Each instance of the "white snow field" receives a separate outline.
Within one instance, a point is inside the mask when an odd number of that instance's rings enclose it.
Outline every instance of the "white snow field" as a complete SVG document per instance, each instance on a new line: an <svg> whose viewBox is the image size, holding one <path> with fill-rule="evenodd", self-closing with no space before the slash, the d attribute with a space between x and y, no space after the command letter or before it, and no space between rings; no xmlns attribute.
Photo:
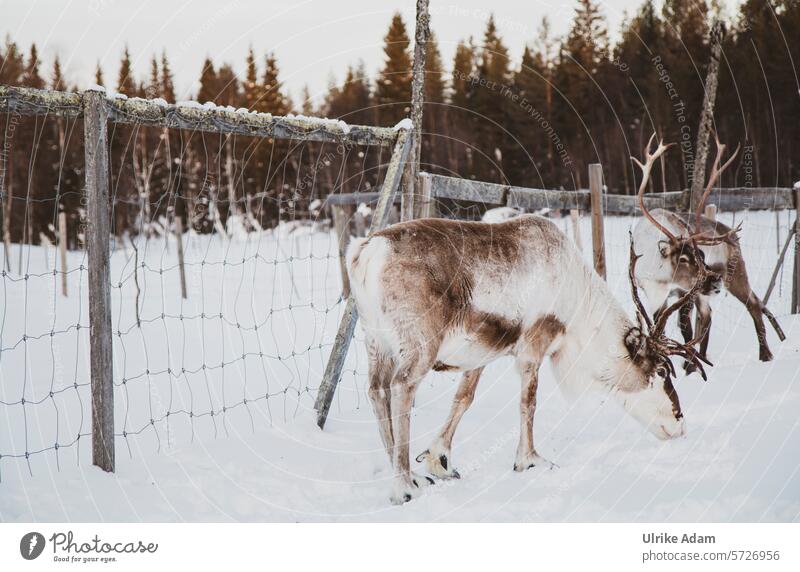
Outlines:
<svg viewBox="0 0 800 572"><path fill-rule="evenodd" d="M107 474L91 465L85 254L69 253L69 298L60 296L60 277L53 274L56 250L36 247L25 250L23 277L17 274L18 245L11 245L12 272L2 277L0 344L0 521L800 521L800 319L789 315L791 252L769 304L789 338L782 344L767 324L774 362L760 363L751 319L736 299L724 294L715 303L708 382L695 374L675 381L689 429L686 438L659 442L620 409L609 395L585 395L573 401L561 396L547 364L543 367L534 429L538 452L559 465L554 471L536 468L520 474L511 471L518 435L519 380L510 359L499 360L486 370L475 401L456 433L452 460L463 478L430 486L420 498L397 508L387 501L392 477L366 394L366 362L361 338L355 340L325 431L316 428L313 402L343 305L335 236L331 232L289 227L226 241L218 237L186 235L188 298L181 302L175 241L157 237L139 243L139 313L142 327L137 327L136 258L128 240L115 246L112 263L117 473ZM744 212L743 249L754 289L762 297L793 213ZM412 456L425 449L446 417L458 378L432 373L418 393L412 423ZM636 218L606 218L609 283L626 308L632 309L627 279L628 231ZM591 253L589 220L583 217L580 228L587 261ZM569 218L555 220L572 237ZM724 212L719 219L729 223L734 215Z"/></svg>

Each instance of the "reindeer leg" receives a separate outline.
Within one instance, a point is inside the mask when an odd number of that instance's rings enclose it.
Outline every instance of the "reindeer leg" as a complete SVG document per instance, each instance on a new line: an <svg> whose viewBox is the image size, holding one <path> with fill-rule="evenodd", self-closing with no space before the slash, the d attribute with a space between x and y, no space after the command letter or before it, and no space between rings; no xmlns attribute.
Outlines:
<svg viewBox="0 0 800 572"><path fill-rule="evenodd" d="M702 332L702 337L700 341L700 345L699 352L703 357L707 357L707 350L710 339L710 333L712 318L712 314L709 299L699 294L695 302L697 310L697 315L696 332Z"/></svg>
<svg viewBox="0 0 800 572"><path fill-rule="evenodd" d="M394 439L392 431L391 414L391 406L389 386L394 370L394 363L393 359L384 354L373 344L368 344L369 372L369 388L368 392L378 424L381 438L391 464L394 460Z"/></svg>
<svg viewBox="0 0 800 572"><path fill-rule="evenodd" d="M679 308L679 326L685 344L693 339L693 332L691 320L691 313L693 305L690 301ZM683 367L687 374L695 371L695 366L688 361L684 361Z"/></svg>
<svg viewBox="0 0 800 572"><path fill-rule="evenodd" d="M533 422L536 405L536 394L538 387L538 371L541 361L532 361L523 357L519 357L517 363L522 380L522 386L520 412L520 438L513 470L520 472L538 465L553 467L553 464L539 456L534 447L533 436Z"/></svg>
<svg viewBox="0 0 800 572"><path fill-rule="evenodd" d="M763 320L763 305L757 296L753 293L745 276L744 279L738 277L732 281L729 287L729 292L744 304L753 321L757 336L759 347L759 359L762 361L771 361L773 357L767 343L765 326Z"/></svg>
<svg viewBox="0 0 800 572"><path fill-rule="evenodd" d="M457 427L462 417L473 402L476 388L484 367L465 372L455 395L448 418L437 437L428 449L417 457L418 462L425 461L427 470L436 477L445 479L460 478L460 474L452 465L451 450L452 440Z"/></svg>
<svg viewBox="0 0 800 572"><path fill-rule="evenodd" d="M418 385L430 368L430 364L416 357L409 363L400 366L392 380L390 387L391 398L392 426L394 438L394 458L395 480L393 491L390 499L393 504L401 504L409 501L418 494L419 489L433 483L432 479L411 474L409 454L410 428L410 415Z"/></svg>

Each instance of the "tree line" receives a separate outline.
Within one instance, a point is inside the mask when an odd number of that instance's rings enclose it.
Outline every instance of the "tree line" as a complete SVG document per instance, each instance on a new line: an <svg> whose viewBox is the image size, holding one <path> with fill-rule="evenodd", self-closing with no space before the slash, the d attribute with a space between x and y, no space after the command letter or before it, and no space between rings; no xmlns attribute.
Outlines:
<svg viewBox="0 0 800 572"><path fill-rule="evenodd" d="M452 63L446 71L433 29L427 50L421 168L437 173L527 187L577 189L587 187L587 164L601 162L610 192L633 193L636 186L630 155L639 156L652 132L677 144L651 179L652 192L689 188L692 179L696 137L710 52L709 28L713 19L723 18L717 3L700 0L665 0L660 10L648 0L624 21L613 43L603 13L594 0L577 0L570 30L557 38L543 17L536 36L516 58L508 48L493 17L489 16L482 38L466 38L457 45ZM113 222L116 235L158 232L177 214L198 232L261 229L295 217L314 216L314 206L329 193L372 190L380 183L389 152L369 148L337 149L331 144L266 140L117 125L110 130L111 179L114 202ZM800 3L795 0L746 0L726 22L714 128L725 143L742 143L744 150L724 177L723 186L789 186L799 178L797 137L792 130L800 123L799 86L794 62L800 62ZM196 100L281 115L291 112L341 119L349 123L392 126L410 112L412 52L409 29L399 14L393 15L384 39L384 65L373 79L361 61L347 68L343 81L331 81L323 101L314 102L306 87L298 102L292 102L281 82L277 58L249 51L241 78L230 63L203 62ZM37 243L41 234L51 237L59 209L77 223L82 217L81 192L83 181L82 126L79 121L4 116L0 164L5 239ZM26 53L9 37L0 49L0 84L78 91L63 74L58 57L45 73L34 44ZM129 97L159 98L175 102L175 87L167 53L153 58L148 78L135 78L126 48L115 81L107 83L98 64L95 81ZM70 224L70 245L80 243L80 224Z"/></svg>

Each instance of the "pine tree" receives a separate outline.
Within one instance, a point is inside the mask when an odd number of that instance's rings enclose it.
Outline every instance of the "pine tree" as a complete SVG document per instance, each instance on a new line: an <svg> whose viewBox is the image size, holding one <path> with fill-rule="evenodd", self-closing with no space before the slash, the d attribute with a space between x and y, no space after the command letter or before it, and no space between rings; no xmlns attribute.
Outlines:
<svg viewBox="0 0 800 572"><path fill-rule="evenodd" d="M401 14L395 13L384 41L385 64L377 79L375 95L379 123L383 125L393 125L408 114L410 109L412 70L411 58L409 50L410 41Z"/></svg>
<svg viewBox="0 0 800 572"><path fill-rule="evenodd" d="M311 116L315 115L314 103L307 84L305 84L302 91L301 96L301 103L300 114L307 116Z"/></svg>
<svg viewBox="0 0 800 572"><path fill-rule="evenodd" d="M443 102L445 98L446 82L442 61L435 33L431 29L426 47L425 86L425 93L424 98L426 102L434 102L439 103Z"/></svg>
<svg viewBox="0 0 800 572"><path fill-rule="evenodd" d="M124 50L119 72L117 86L117 90L118 92L128 96L135 96L138 90L136 84L133 74L129 51L127 45Z"/></svg>
<svg viewBox="0 0 800 572"><path fill-rule="evenodd" d="M578 6L575 10L575 15L570 33L567 39L565 47L571 59L590 75L596 73L601 61L607 57L608 51L608 33L605 19L601 13L598 5L592 0L578 0Z"/></svg>
<svg viewBox="0 0 800 572"><path fill-rule="evenodd" d="M236 107L239 99L239 81L232 66L226 63L221 66L217 73L217 95L214 102L219 105Z"/></svg>
<svg viewBox="0 0 800 572"><path fill-rule="evenodd" d="M265 60L265 67L261 86L262 94L262 105L263 111L271 113L274 115L285 115L288 111L290 107L289 103L282 91L282 85L279 79L279 71L276 58L273 54L268 54Z"/></svg>
<svg viewBox="0 0 800 572"><path fill-rule="evenodd" d="M212 102L216 100L218 93L218 80L216 71L213 63L210 58L206 58L203 65L199 82L199 88L197 96L197 100L201 103Z"/></svg>
<svg viewBox="0 0 800 572"><path fill-rule="evenodd" d="M451 104L455 107L466 109L470 106L474 90L471 81L475 71L475 50L470 39L469 45L460 41L456 48L453 66L452 87Z"/></svg>
<svg viewBox="0 0 800 572"><path fill-rule="evenodd" d="M243 106L251 110L260 111L261 99L262 92L258 79L258 73L255 55L252 46L248 50L246 62L246 71L245 80L242 87L243 101Z"/></svg>
<svg viewBox="0 0 800 572"><path fill-rule="evenodd" d="M151 68L149 80L145 87L144 86L145 97L149 99L154 99L161 96L161 81L159 68L157 59L154 55L151 60Z"/></svg>
<svg viewBox="0 0 800 572"><path fill-rule="evenodd" d="M473 126L475 122L475 116L470 112L475 90L472 80L475 73L475 49L471 37L468 43L462 42L457 45L454 58L451 86L450 103L447 114L449 122L450 140L448 147L448 170L452 173L457 173L462 176L474 178L475 174L472 170L472 159L473 151L472 146L467 143L473 139Z"/></svg>
<svg viewBox="0 0 800 572"><path fill-rule="evenodd" d="M424 95L423 130L420 162L424 169L432 172L443 171L447 172L450 161L450 131L447 118L447 108L444 104L446 93L446 77L435 33L431 31L429 35L426 47L426 57Z"/></svg>
<svg viewBox="0 0 800 572"><path fill-rule="evenodd" d="M167 102L174 103L176 99L173 76L167 59L166 51L162 51L161 64L161 95Z"/></svg>
<svg viewBox="0 0 800 572"><path fill-rule="evenodd" d="M96 65L95 76L95 84L99 86L103 86L104 84L103 72L101 66L100 62L98 61Z"/></svg>
<svg viewBox="0 0 800 572"><path fill-rule="evenodd" d="M38 51L35 44L31 44L30 53L27 65L26 66L23 79L23 85L34 88L41 89L45 87L45 81L41 76L39 70L40 62L38 56Z"/></svg>
<svg viewBox="0 0 800 572"><path fill-rule="evenodd" d="M490 15L485 32L476 74L484 84L475 90L472 108L476 115L476 119L474 137L480 154L474 168L482 180L504 182L503 156L506 144L505 127L512 95L510 65L508 51L499 35L493 15Z"/></svg>
<svg viewBox="0 0 800 572"><path fill-rule="evenodd" d="M56 55L54 60L53 67L51 82L51 86L53 90L60 91L64 91L66 88L66 83L63 74L60 62L60 58Z"/></svg>

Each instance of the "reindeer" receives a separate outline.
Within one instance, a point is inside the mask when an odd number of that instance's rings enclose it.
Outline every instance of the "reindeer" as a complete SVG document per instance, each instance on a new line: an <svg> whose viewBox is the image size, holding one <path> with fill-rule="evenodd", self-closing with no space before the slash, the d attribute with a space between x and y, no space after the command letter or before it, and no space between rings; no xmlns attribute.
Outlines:
<svg viewBox="0 0 800 572"><path fill-rule="evenodd" d="M678 355L702 368L701 358L691 346L666 338L664 330L668 316L700 290L708 277L701 271L695 285L653 322L642 307L633 278L637 259L631 243L630 280L639 319L632 322L606 285L584 262L576 247L550 220L534 215L525 215L497 224L426 219L405 222L379 231L365 239L354 239L346 255L352 291L365 334L369 363L369 396L378 422L380 435L396 474L390 500L397 505L410 500L434 480L411 471L409 455L410 415L416 389L428 371L464 371L448 419L431 446L417 458L433 476L446 479L460 476L451 461L451 443L457 426L472 401L483 368L498 357L513 355L522 381L519 440L513 470L553 465L538 455L534 446L533 429L539 366L549 356L559 384L579 391L594 387L610 391L622 403L623 408L659 439L673 439L686 433L679 398L672 381L675 374L669 356Z"/></svg>
<svg viewBox="0 0 800 572"><path fill-rule="evenodd" d="M642 254L642 261L635 279L645 292L650 305L657 315L666 304L672 293L680 294L690 289L702 266L710 270L721 279L709 280L695 298L679 309L679 327L686 343L692 339L691 311L693 306L697 309L696 331L700 334L700 354L706 359L711 325L710 299L721 291L722 286L744 304L753 320L759 345L759 360L770 361L773 357L767 343L763 315L767 317L782 342L785 338L784 332L773 315L755 294L750 285L738 237L739 227L733 229L703 216L704 205L711 191L722 173L733 161L738 154L739 146L723 164L722 159L726 147L715 134L717 152L705 190L694 214L674 213L661 209L650 211L645 206L644 193L649 172L643 174L643 181L638 190L638 199L644 218L638 222L633 232L634 243ZM660 156L669 146L659 145L654 156ZM683 367L691 373L696 367L687 361ZM650 157L651 138L645 153ZM690 254L697 250L697 257Z"/></svg>

